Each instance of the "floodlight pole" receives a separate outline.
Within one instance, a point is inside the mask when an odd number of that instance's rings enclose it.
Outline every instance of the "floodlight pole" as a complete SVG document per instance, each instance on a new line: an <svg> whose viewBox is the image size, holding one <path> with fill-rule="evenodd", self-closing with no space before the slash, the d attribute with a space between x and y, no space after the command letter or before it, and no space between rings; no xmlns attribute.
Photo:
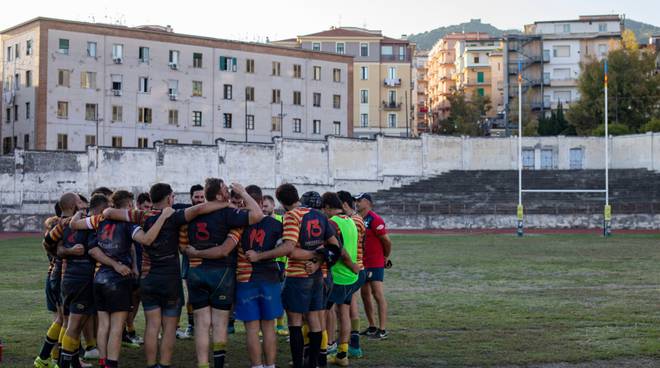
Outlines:
<svg viewBox="0 0 660 368"><path fill-rule="evenodd" d="M611 207L609 203L609 145L608 122L608 62L606 58L604 61L604 121L605 143L605 196L604 219L604 227L603 229L605 238L611 234Z"/></svg>
<svg viewBox="0 0 660 368"><path fill-rule="evenodd" d="M522 121L522 62L519 58L518 65L518 135L518 195L517 218L517 235L521 237L523 234L523 217L522 192Z"/></svg>

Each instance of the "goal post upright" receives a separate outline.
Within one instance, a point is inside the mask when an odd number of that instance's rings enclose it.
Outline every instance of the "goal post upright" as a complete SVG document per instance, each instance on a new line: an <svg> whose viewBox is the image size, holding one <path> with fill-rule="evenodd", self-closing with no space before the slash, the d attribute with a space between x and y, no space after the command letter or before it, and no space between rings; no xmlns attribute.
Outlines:
<svg viewBox="0 0 660 368"><path fill-rule="evenodd" d="M604 122L605 144L605 203L604 210L603 233L605 237L609 236L611 233L611 207L609 201L609 145L608 122L608 60L604 58Z"/></svg>
<svg viewBox="0 0 660 368"><path fill-rule="evenodd" d="M522 61L519 57L518 64L518 74L517 78L518 80L518 195L517 218L517 235L522 237L524 232L523 227L523 221L524 213L522 201L522 125Z"/></svg>

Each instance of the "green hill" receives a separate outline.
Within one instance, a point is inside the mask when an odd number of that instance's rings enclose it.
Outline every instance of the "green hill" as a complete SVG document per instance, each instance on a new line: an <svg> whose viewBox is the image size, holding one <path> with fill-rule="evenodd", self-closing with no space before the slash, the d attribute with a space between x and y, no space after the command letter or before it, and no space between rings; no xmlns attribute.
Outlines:
<svg viewBox="0 0 660 368"><path fill-rule="evenodd" d="M481 19L472 19L468 22L465 22L460 24L437 28L426 32L411 35L407 38L416 43L419 49L431 49L436 42L445 35L450 33L473 32L480 32L487 33L493 36L500 36L507 33L521 33L521 30L512 29L510 30L501 30L490 24L481 22ZM653 34L660 34L660 27L640 22L630 19L625 19L625 27L631 29L636 35L639 42L644 44L648 42L649 36Z"/></svg>

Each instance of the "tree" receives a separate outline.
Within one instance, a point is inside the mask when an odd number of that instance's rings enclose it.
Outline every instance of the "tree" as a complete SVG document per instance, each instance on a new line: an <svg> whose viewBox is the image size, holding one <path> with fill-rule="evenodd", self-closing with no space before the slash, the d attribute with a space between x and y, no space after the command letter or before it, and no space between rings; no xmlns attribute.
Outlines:
<svg viewBox="0 0 660 368"><path fill-rule="evenodd" d="M660 116L660 74L655 74L655 56L651 53L643 50L627 49L620 49L608 53L608 73L609 87L608 91L609 105L609 118L612 123L620 123L627 126L630 133L638 132L641 126L653 118ZM568 120L579 135L588 135L604 121L604 61L593 60L582 67L582 71L578 84L581 97L579 101L573 104L567 114Z"/></svg>
<svg viewBox="0 0 660 368"><path fill-rule="evenodd" d="M538 126L538 132L540 136L554 136L562 134L563 135L568 135L568 123L564 117L563 106L560 101L556 110L551 112L551 117L543 117L539 119Z"/></svg>
<svg viewBox="0 0 660 368"><path fill-rule="evenodd" d="M448 98L450 105L450 113L448 119L441 123L441 132L444 134L461 135L476 136L483 136L485 132L482 128L481 123L482 118L490 108L490 99L486 96L480 96L475 93L468 99L463 89L453 92Z"/></svg>
<svg viewBox="0 0 660 368"><path fill-rule="evenodd" d="M532 111L532 94L529 92L523 94L522 115L523 136L537 136L539 124L537 114ZM508 119L513 126L517 127L519 119L518 120L519 103L517 93L511 100L509 104L508 115Z"/></svg>
<svg viewBox="0 0 660 368"><path fill-rule="evenodd" d="M629 50L638 50L639 46L635 33L631 30L629 29L625 29L622 34L622 42L624 49Z"/></svg>

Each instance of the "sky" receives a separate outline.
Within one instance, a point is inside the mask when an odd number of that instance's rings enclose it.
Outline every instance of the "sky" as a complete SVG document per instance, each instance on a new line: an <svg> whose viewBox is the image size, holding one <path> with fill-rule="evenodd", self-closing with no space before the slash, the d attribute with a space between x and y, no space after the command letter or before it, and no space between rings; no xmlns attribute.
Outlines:
<svg viewBox="0 0 660 368"><path fill-rule="evenodd" d="M110 23L120 23L127 26L150 24L171 25L176 33L180 33L246 41L259 41L283 39L324 30L332 26L355 26L381 30L390 37L399 37L404 34L420 33L442 26L452 25L478 18L501 29L522 29L523 25L540 20L574 19L580 15L597 14L624 14L628 18L660 26L660 2L656 0L552 0L548 1L492 0L447 1L443 0L386 0L374 1L352 0L230 0L164 1L140 0L53 0L47 1L23 0L15 3L20 11L3 12L0 16L0 29L4 29L38 16Z"/></svg>

